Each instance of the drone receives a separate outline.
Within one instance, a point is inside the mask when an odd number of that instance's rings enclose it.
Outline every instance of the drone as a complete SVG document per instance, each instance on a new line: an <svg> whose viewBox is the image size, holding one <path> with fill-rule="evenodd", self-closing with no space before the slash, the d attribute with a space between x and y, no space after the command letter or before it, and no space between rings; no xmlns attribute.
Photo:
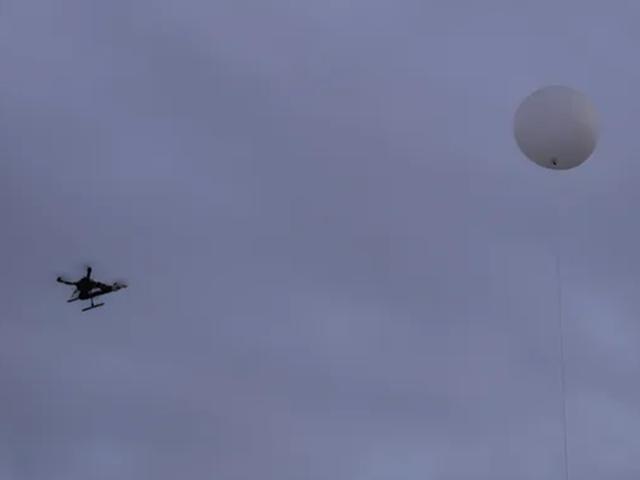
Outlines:
<svg viewBox="0 0 640 480"><path fill-rule="evenodd" d="M87 267L85 276L79 280L74 282L66 280L61 277L56 278L57 282L76 287L71 297L66 301L68 303L80 300L90 300L91 305L82 309L83 312L103 306L105 303L94 303L94 298L126 288L126 284L119 282L115 282L111 284L107 284L96 281L91 278L92 268Z"/></svg>

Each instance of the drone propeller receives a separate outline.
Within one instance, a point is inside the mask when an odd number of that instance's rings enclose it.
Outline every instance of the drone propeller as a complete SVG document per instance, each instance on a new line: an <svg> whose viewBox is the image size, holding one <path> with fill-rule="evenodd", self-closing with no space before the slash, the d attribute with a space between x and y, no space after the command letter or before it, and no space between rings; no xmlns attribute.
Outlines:
<svg viewBox="0 0 640 480"><path fill-rule="evenodd" d="M69 281L68 276L63 274L57 274L55 278L57 283L64 283L68 281Z"/></svg>
<svg viewBox="0 0 640 480"><path fill-rule="evenodd" d="M109 268L102 268L102 262L77 262L72 270L74 272L68 275L67 274L57 275L56 278L57 282L65 283L69 281L76 281L85 276L90 269L91 278L95 281L100 281L113 286L117 286L119 289L128 287L129 282L121 278L114 282L109 277Z"/></svg>
<svg viewBox="0 0 640 480"><path fill-rule="evenodd" d="M76 263L73 270L79 274L84 275L87 271L90 267L92 269L93 273L97 273L99 271L104 271L103 267L102 262L97 262L93 260L91 261L81 261Z"/></svg>

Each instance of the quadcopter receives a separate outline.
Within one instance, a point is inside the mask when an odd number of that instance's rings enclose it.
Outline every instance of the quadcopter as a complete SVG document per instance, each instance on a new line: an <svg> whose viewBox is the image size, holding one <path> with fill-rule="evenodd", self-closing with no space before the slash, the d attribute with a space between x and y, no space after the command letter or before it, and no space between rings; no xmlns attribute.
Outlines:
<svg viewBox="0 0 640 480"><path fill-rule="evenodd" d="M94 298L126 288L126 284L119 282L115 282L111 284L107 284L96 281L91 278L92 268L87 266L86 274L83 278L74 282L66 280L61 277L56 278L57 282L75 287L73 294L67 301L68 303L80 300L91 300L91 305L82 309L83 312L103 306L105 303L94 303Z"/></svg>

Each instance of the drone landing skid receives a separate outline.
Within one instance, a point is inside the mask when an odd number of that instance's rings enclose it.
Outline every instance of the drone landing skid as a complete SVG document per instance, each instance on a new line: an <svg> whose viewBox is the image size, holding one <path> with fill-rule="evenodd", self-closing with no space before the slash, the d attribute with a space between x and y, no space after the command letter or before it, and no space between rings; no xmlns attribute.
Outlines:
<svg viewBox="0 0 640 480"><path fill-rule="evenodd" d="M100 307L104 305L104 303L101 303L97 304L93 304L90 306L82 309L82 313L83 312L96 308Z"/></svg>

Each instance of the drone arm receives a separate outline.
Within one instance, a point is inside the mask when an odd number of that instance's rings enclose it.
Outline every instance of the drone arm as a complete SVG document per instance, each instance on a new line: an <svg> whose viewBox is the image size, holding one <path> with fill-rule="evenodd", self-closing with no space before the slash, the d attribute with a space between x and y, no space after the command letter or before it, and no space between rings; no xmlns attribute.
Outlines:
<svg viewBox="0 0 640 480"><path fill-rule="evenodd" d="M68 285L75 286L76 284L75 282L71 282L62 278L63 277L59 277L56 279L58 283L62 283Z"/></svg>

